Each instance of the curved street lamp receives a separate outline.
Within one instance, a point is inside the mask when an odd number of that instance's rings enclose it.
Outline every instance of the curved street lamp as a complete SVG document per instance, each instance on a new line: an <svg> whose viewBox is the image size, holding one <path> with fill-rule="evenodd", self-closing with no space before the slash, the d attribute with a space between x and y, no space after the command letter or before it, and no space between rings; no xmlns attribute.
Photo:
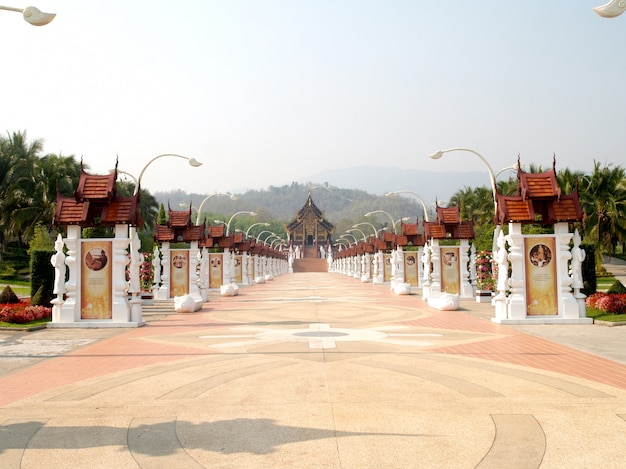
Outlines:
<svg viewBox="0 0 626 469"><path fill-rule="evenodd" d="M282 238L278 238L274 240L270 243L270 249L273 249L274 247L274 243L278 242L280 243L284 243L284 240Z"/></svg>
<svg viewBox="0 0 626 469"><path fill-rule="evenodd" d="M365 217L368 217L374 214L379 213L383 213L389 217L391 224L391 226L395 234L395 223L393 218L390 213L387 212L383 210L374 210L376 211L372 211L365 214Z"/></svg>
<svg viewBox="0 0 626 469"><path fill-rule="evenodd" d="M401 222L404 222L409 221L410 217L402 217L394 222L394 232L397 232L396 227L397 224Z"/></svg>
<svg viewBox="0 0 626 469"><path fill-rule="evenodd" d="M41 26L45 25L49 23L55 18L56 14L48 13L41 12L38 8L31 6L24 8L25 9L4 6L0 6L0 10L12 11L22 13L24 20L32 25L37 26Z"/></svg>
<svg viewBox="0 0 626 469"><path fill-rule="evenodd" d="M236 216L239 215L243 214L247 214L253 217L256 216L256 212L246 211L240 211L233 214L226 225L226 232L225 234L227 237L230 232L230 227L231 223Z"/></svg>
<svg viewBox="0 0 626 469"><path fill-rule="evenodd" d="M393 197L397 195L397 194L406 193L410 194L416 197L421 204L423 208L424 214L424 220L427 222L431 221L429 219L427 207L425 202L421 196L420 196L416 193L412 191L406 190L398 190L400 191L395 191L384 193L385 197Z"/></svg>
<svg viewBox="0 0 626 469"><path fill-rule="evenodd" d="M280 236L274 233L271 234L265 238L265 240L261 241L266 245L268 245L268 240L275 237L275 238L280 239Z"/></svg>
<svg viewBox="0 0 626 469"><path fill-rule="evenodd" d="M205 203L211 198L215 196L223 196L230 197L231 200L237 200L239 199L235 196L230 194L222 193L213 193L204 198L201 203L198 209L198 212L196 220L196 225L198 225L201 219L202 210L204 206Z"/></svg>
<svg viewBox="0 0 626 469"><path fill-rule="evenodd" d="M193 167L198 167L202 165L202 163L198 161L194 158L191 158L184 156L176 154L172 154L168 153L169 154L162 154L155 157L148 161L139 174L140 175L136 178L137 182L133 196L136 195L139 190L140 184L144 173L148 166L158 159L165 157L174 157L181 158L187 160L189 164Z"/></svg>
<svg viewBox="0 0 626 469"><path fill-rule="evenodd" d="M347 233L345 233L338 238L341 239L348 239L344 237L346 236L350 236L354 239L354 243L355 245L358 244L358 240L354 235ZM350 242L349 239L348 241Z"/></svg>
<svg viewBox="0 0 626 469"><path fill-rule="evenodd" d="M494 208L494 219L498 211L497 200L497 190L496 175L487 160L479 153L471 149L463 148L453 148L450 149L438 151L430 155L430 159L438 159L442 157L444 153L454 151L463 151L471 153L478 157L485 165L488 171L492 188ZM492 247L493 252L496 252L497 248L497 239L501 230L501 226L496 225L494 232ZM508 167L503 170L498 172L498 174L506 170L514 168L512 167Z"/></svg>
<svg viewBox="0 0 626 469"><path fill-rule="evenodd" d="M346 239L340 239L340 238L332 245L336 246L338 245L343 247L350 247L350 242ZM345 244L343 243L347 243L347 245Z"/></svg>
<svg viewBox="0 0 626 469"><path fill-rule="evenodd" d="M432 159L438 159L442 157L445 153L455 151L463 151L471 153L478 157L482 161L486 167L489 173L493 196L494 202L494 213L497 212L497 193L496 178L493 170L491 166L485 158L479 153L471 149L463 148L452 148L450 149L438 151L428 156Z"/></svg>
<svg viewBox="0 0 626 469"><path fill-rule="evenodd" d="M263 230L265 231L261 231L255 238L256 241L264 242L265 241L260 239L260 238L264 233L268 233L271 235L275 235L275 233L269 230ZM269 234L266 238L266 239L269 238Z"/></svg>
<svg viewBox="0 0 626 469"><path fill-rule="evenodd" d="M374 233L374 237L378 238L380 232L386 230L387 228L388 227L383 227L379 229L378 229L372 224L368 222L363 222L353 225L353 228L356 228L363 225L367 225L371 227L373 229Z"/></svg>
<svg viewBox="0 0 626 469"><path fill-rule="evenodd" d="M248 239L249 233L251 229L255 226L257 226L261 225L266 227L270 226L270 224L265 222L258 222L249 226L244 235L244 239Z"/></svg>
<svg viewBox="0 0 626 469"><path fill-rule="evenodd" d="M351 229L347 230L347 233L356 232L360 232L363 238L363 242L366 242L367 240L367 238L364 232L361 230L357 228L353 228L355 229Z"/></svg>
<svg viewBox="0 0 626 469"><path fill-rule="evenodd" d="M612 18L616 17L620 15L625 12L626 6L626 2L623 0L612 0L607 3L603 5L596 7L592 8L598 15L607 18Z"/></svg>

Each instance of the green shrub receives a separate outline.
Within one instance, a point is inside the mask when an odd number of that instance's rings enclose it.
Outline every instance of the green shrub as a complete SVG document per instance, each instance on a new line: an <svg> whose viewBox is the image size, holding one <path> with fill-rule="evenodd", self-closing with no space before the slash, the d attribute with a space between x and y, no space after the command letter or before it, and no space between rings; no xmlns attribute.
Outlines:
<svg viewBox="0 0 626 469"><path fill-rule="evenodd" d="M20 302L19 298L17 296L13 291L10 286L6 285L0 294L0 304L16 304Z"/></svg>
<svg viewBox="0 0 626 469"><path fill-rule="evenodd" d="M33 296L31 300L33 305L42 305L47 307L51 306L50 302L52 298L55 272L50 260L55 251L43 250L33 250L31 253L31 293ZM43 288L43 291L39 291Z"/></svg>
<svg viewBox="0 0 626 469"><path fill-rule="evenodd" d="M51 307L52 305L51 301L52 297L50 292L48 288L44 285L40 285L37 291L32 295L31 300L31 304L39 306Z"/></svg>
<svg viewBox="0 0 626 469"><path fill-rule="evenodd" d="M17 272L15 268L10 265L6 263L0 263L0 278L5 279L12 279L16 277L17 276Z"/></svg>
<svg viewBox="0 0 626 469"><path fill-rule="evenodd" d="M608 294L622 294L626 293L626 287L618 280L617 279L607 291Z"/></svg>
<svg viewBox="0 0 626 469"><path fill-rule="evenodd" d="M584 287L581 291L585 295L589 296L597 291L596 269L595 254L595 250L593 245L586 244L580 246L586 253L585 259L582 264L581 269Z"/></svg>

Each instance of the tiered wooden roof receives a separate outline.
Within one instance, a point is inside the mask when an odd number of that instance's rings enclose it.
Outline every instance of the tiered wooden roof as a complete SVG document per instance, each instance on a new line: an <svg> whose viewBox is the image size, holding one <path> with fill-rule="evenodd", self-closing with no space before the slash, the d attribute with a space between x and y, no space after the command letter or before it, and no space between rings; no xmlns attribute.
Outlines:
<svg viewBox="0 0 626 469"><path fill-rule="evenodd" d="M287 232L292 232L296 230L311 213L314 217L321 226L330 233L334 230L334 225L324 219L323 212L317 207L313 201L310 193L309 192L307 200L302 208L297 213L295 219L286 225Z"/></svg>
<svg viewBox="0 0 626 469"><path fill-rule="evenodd" d="M432 222L424 221L424 233L427 239L442 239L446 238L457 239L473 239L475 236L473 226L473 221L462 221L461 219L459 206L447 207L436 206L436 221Z"/></svg>
<svg viewBox="0 0 626 469"><path fill-rule="evenodd" d="M165 225L156 224L155 229L155 233L154 237L156 241L184 242L199 241L205 240L205 230L206 226L204 222L199 225L193 224L191 218L191 205L189 210L178 211L172 210L168 203L168 219Z"/></svg>
<svg viewBox="0 0 626 469"><path fill-rule="evenodd" d="M54 224L58 226L77 225L82 227L105 226L114 226L118 224L126 224L134 226L141 225L139 210L139 193L130 197L117 197L117 162L115 170L106 175L94 175L86 173L81 161L81 172L78 185L73 197L64 195L57 191L57 201L54 218Z"/></svg>
<svg viewBox="0 0 626 469"><path fill-rule="evenodd" d="M580 206L577 187L570 195L563 195L556 181L555 159L554 158L552 169L541 173L527 173L523 171L518 161L518 186L515 196L507 196L497 193L497 209L494 222L499 225L509 222L528 224L552 225L558 222L573 222L582 220L582 211Z"/></svg>
<svg viewBox="0 0 626 469"><path fill-rule="evenodd" d="M417 220L415 224L410 224L401 222L401 235L406 239L406 243L403 245L409 245L420 246L424 245L424 235L418 233L418 225Z"/></svg>

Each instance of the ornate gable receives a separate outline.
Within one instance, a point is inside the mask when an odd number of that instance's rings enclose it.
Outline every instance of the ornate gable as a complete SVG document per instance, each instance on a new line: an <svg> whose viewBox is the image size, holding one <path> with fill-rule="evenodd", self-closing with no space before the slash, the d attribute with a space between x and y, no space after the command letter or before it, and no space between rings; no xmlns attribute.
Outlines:
<svg viewBox="0 0 626 469"><path fill-rule="evenodd" d="M178 211L172 210L168 203L168 222L164 225L156 225L155 229L154 240L159 241L189 242L194 241L203 242L206 238L205 234L206 228L205 222L199 225L192 224L191 217L192 210L190 205L189 210Z"/></svg>
<svg viewBox="0 0 626 469"><path fill-rule="evenodd" d="M424 228L426 239L441 239L446 238L457 239L473 239L475 236L472 221L462 221L460 214L460 209L458 206L448 207L436 207L437 219L433 222L424 222Z"/></svg>
<svg viewBox="0 0 626 469"><path fill-rule="evenodd" d="M310 192L303 207L296 213L296 218L285 226L290 242L298 244L325 244L329 242L334 229L334 225L325 219L322 212L313 201Z"/></svg>
<svg viewBox="0 0 626 469"><path fill-rule="evenodd" d="M494 222L499 225L509 222L528 224L534 224L551 225L558 222L574 222L582 219L582 212L579 201L577 188L572 194L563 196L556 180L555 159L554 157L552 169L541 173L527 173L523 171L518 160L518 187L515 196L507 196L497 193L497 210Z"/></svg>
<svg viewBox="0 0 626 469"><path fill-rule="evenodd" d="M105 175L95 175L85 172L81 161L81 172L78 186L72 198L57 192L57 201L54 218L54 224L58 226L73 225L78 225L82 227L101 226L114 226L118 224L126 224L134 226L138 226L142 223L139 214L139 193L130 197L118 197L116 184L117 176L117 162L115 171Z"/></svg>

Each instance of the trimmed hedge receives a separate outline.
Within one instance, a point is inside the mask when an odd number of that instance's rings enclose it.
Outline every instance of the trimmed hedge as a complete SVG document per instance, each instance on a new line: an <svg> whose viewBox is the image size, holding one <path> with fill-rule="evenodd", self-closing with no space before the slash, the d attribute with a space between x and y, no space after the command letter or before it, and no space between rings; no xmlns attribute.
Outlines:
<svg viewBox="0 0 626 469"><path fill-rule="evenodd" d="M54 280L55 272L54 267L51 263L51 258L55 251L43 250L31 251L31 285L32 305L40 305L50 307L53 297Z"/></svg>
<svg viewBox="0 0 626 469"><path fill-rule="evenodd" d="M587 296L591 295L597 291L596 271L595 252L595 247L592 245L581 245L580 247L585 251L586 255L581 267L584 287L581 292Z"/></svg>

